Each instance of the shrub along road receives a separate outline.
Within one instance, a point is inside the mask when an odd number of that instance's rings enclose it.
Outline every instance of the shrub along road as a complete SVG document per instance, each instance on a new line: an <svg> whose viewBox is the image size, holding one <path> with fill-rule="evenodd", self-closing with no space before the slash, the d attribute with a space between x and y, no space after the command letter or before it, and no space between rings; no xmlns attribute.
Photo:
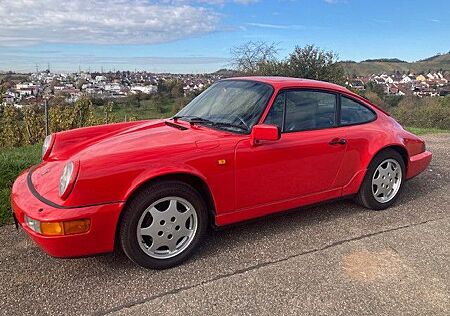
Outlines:
<svg viewBox="0 0 450 316"><path fill-rule="evenodd" d="M424 136L428 147L435 154L431 166L425 173L406 183L403 193L395 206L387 210L379 212L368 211L348 201L341 201L311 207L214 232L193 259L181 266L165 271L145 270L135 266L121 255L104 255L91 258L64 260L51 258L44 254L21 232L16 232L12 225L0 226L0 279L0 313L6 315L19 314L118 314L122 315L151 314L268 314L343 314L347 315L378 314L450 315L450 194L450 134Z"/></svg>

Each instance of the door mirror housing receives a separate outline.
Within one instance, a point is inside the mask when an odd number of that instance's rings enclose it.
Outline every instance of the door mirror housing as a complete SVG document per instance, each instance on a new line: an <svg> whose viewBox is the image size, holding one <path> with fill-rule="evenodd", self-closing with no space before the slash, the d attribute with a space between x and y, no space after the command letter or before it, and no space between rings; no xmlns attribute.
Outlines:
<svg viewBox="0 0 450 316"><path fill-rule="evenodd" d="M252 146L256 145L261 141L275 141L280 139L281 135L280 129L275 125L262 124L258 124L258 125L253 126L251 133L251 142Z"/></svg>

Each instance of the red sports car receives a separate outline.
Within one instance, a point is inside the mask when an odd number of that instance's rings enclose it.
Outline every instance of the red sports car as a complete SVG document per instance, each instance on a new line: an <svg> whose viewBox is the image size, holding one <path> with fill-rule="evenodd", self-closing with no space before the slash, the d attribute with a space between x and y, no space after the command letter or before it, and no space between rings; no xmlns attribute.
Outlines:
<svg viewBox="0 0 450 316"><path fill-rule="evenodd" d="M338 85L317 81L276 77L248 77L222 80L214 84L172 118L148 121L130 122L77 129L49 135L44 142L42 162L21 174L13 185L11 200L16 220L38 245L54 257L77 257L112 251L120 246L128 257L141 266L152 268L166 268L178 264L190 256L203 238L209 224L222 226L321 201L350 196L366 208L377 210L385 209L395 202L404 181L424 171L431 161L432 154L425 149L424 141L404 129L389 115L365 99Z"/></svg>

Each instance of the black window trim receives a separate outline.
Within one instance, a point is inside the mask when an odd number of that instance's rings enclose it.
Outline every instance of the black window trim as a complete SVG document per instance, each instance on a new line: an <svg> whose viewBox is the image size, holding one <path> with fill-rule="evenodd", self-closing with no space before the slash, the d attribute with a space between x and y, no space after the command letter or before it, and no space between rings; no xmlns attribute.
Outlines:
<svg viewBox="0 0 450 316"><path fill-rule="evenodd" d="M284 93L283 115L282 126L280 134L287 133L302 132L320 130L336 128L341 127L347 127L366 124L370 123L377 120L378 116L376 112L370 107L362 102L351 96L344 93L326 89L305 87L287 87L279 90L272 103L266 115L261 123L265 124L264 123L278 96ZM296 131L284 131L286 116L286 92L293 90L298 91L307 91L320 92L325 93L334 94L336 98L336 106L335 121L333 126L324 128L320 128L308 129ZM350 124L341 124L341 102L343 96L366 108L374 114L374 118L368 121Z"/></svg>
<svg viewBox="0 0 450 316"><path fill-rule="evenodd" d="M348 95L341 93L339 93L339 98L338 109L339 115L338 119L339 119L338 123L338 127L346 127L360 125L367 124L377 120L378 117L376 112L371 108L360 101ZM361 122L349 124L341 124L341 101L343 97L344 97L364 107L373 113L374 117L372 120Z"/></svg>
<svg viewBox="0 0 450 316"><path fill-rule="evenodd" d="M294 133L310 131L329 129L340 127L338 123L338 119L340 119L340 93L330 90L317 88L305 87L290 87L286 88L283 88L279 90L277 95L275 96L274 101L271 105L268 111L266 116L264 118L263 123L264 123L278 96L284 93L283 115L282 126L280 133L282 134L287 133ZM291 131L284 131L286 116L286 93L289 91L306 91L326 93L335 95L336 102L335 105L335 118L333 126L329 127L308 129L303 130Z"/></svg>

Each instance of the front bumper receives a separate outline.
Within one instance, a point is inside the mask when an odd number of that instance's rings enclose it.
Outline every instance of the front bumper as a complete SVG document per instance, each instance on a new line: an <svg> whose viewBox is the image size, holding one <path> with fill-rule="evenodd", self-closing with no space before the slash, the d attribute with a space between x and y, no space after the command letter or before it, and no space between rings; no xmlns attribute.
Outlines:
<svg viewBox="0 0 450 316"><path fill-rule="evenodd" d="M425 152L409 157L406 179L409 179L419 174L425 170L429 165L432 159L432 153L428 151L425 151Z"/></svg>
<svg viewBox="0 0 450 316"><path fill-rule="evenodd" d="M69 208L58 207L49 205L39 200L30 190L27 183L27 178L28 170L18 177L12 187L11 200L12 208L15 216L19 224L32 239L46 252L50 255L56 257L76 257L92 255L100 253L111 252L114 248L116 228L120 213L124 203L120 202L108 204ZM65 221L90 218L91 222L89 232L80 234L57 236L43 236L31 230L26 224L24 220L25 215L39 221Z"/></svg>

